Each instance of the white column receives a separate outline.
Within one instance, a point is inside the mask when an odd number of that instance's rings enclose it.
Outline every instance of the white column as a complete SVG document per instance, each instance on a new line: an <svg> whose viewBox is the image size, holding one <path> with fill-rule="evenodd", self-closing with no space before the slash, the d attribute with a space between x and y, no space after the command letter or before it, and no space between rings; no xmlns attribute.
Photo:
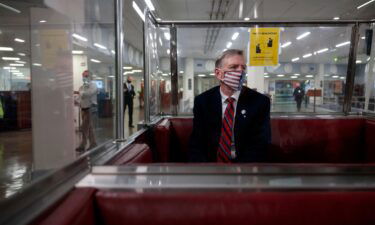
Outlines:
<svg viewBox="0 0 375 225"><path fill-rule="evenodd" d="M186 58L185 61L185 73L183 77L183 96L182 109L183 111L192 110L194 102L194 59L192 58Z"/></svg>
<svg viewBox="0 0 375 225"><path fill-rule="evenodd" d="M73 102L73 65L71 51L71 38L68 31L62 28L58 29L51 29L42 27L38 27L35 32L31 32L31 65L32 113L33 166L35 170L44 170L58 168L72 162L76 156L74 143L75 143L74 117ZM40 16L57 16L51 10L39 8L31 8L30 11L31 24L37 24ZM61 20L61 24L70 24L65 21Z"/></svg>
<svg viewBox="0 0 375 225"><path fill-rule="evenodd" d="M248 66L247 69L247 75L248 73L247 79L247 83L248 87L257 91L263 94L265 91L264 72L264 67L262 66Z"/></svg>

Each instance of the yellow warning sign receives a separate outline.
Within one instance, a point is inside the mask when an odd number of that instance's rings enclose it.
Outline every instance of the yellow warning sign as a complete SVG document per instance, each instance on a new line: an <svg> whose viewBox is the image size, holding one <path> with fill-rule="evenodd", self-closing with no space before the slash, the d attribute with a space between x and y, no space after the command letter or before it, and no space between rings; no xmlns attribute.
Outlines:
<svg viewBox="0 0 375 225"><path fill-rule="evenodd" d="M278 64L279 43L279 39L280 29L278 28L251 28L250 31L249 66L274 66Z"/></svg>

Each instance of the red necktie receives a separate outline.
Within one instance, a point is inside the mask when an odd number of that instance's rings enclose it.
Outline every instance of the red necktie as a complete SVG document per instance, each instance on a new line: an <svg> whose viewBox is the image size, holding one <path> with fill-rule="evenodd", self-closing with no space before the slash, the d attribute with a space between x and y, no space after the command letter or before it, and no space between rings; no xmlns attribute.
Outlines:
<svg viewBox="0 0 375 225"><path fill-rule="evenodd" d="M230 97L225 101L228 103L226 108L222 122L221 135L219 142L219 147L217 153L217 161L220 162L231 162L231 152L232 138L233 132L234 110L234 105L233 103L235 99Z"/></svg>

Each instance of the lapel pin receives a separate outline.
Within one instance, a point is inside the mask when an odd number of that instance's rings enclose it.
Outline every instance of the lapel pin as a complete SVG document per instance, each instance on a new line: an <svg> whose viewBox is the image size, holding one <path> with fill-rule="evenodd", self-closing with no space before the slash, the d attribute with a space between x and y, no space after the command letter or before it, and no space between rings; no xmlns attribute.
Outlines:
<svg viewBox="0 0 375 225"><path fill-rule="evenodd" d="M245 113L246 115L246 110L242 109L244 110L241 110L241 114L242 114L245 119L246 117Z"/></svg>

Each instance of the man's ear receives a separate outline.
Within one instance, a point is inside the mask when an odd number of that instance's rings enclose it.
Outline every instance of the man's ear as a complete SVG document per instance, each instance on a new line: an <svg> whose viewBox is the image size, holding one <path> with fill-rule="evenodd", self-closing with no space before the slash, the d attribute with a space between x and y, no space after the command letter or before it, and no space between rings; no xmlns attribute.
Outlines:
<svg viewBox="0 0 375 225"><path fill-rule="evenodd" d="M215 75L218 80L223 80L224 78L224 73L221 69L217 68L215 68Z"/></svg>

